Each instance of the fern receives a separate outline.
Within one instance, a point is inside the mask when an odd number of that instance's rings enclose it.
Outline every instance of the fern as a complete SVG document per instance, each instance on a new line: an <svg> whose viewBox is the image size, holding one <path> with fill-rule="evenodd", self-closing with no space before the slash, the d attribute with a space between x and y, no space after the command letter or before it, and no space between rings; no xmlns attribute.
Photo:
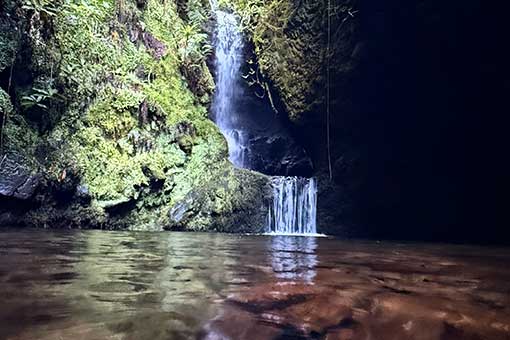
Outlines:
<svg viewBox="0 0 510 340"><path fill-rule="evenodd" d="M22 9L33 11L39 13L44 13L49 16L56 16L57 14L57 8L50 2L52 1L44 0L25 0L23 6L22 4Z"/></svg>

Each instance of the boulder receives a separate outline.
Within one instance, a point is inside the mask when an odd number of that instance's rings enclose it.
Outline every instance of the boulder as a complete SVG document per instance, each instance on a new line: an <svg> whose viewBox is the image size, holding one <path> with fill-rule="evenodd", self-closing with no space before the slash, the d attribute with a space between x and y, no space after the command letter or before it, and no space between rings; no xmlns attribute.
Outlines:
<svg viewBox="0 0 510 340"><path fill-rule="evenodd" d="M247 233L263 233L267 216L268 201L271 195L271 189L269 177L249 170L235 168L229 166L217 173L217 176L211 176L213 179L199 187L195 187L182 199L176 202L168 212L168 224L164 229L171 230L206 231L210 230L224 232Z"/></svg>
<svg viewBox="0 0 510 340"><path fill-rule="evenodd" d="M33 195L41 179L41 176L25 157L18 153L11 152L5 154L0 161L0 196L12 197L20 199L28 199Z"/></svg>

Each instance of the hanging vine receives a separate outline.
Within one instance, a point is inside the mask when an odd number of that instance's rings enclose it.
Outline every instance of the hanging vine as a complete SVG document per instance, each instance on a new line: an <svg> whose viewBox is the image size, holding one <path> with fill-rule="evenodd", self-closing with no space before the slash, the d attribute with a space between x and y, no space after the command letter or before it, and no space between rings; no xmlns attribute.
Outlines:
<svg viewBox="0 0 510 340"><path fill-rule="evenodd" d="M326 126L327 144L328 164L330 182L333 178L332 173L331 154L330 131L330 59L331 37L331 0L328 0L327 5L327 38L326 61L326 108Z"/></svg>
<svg viewBox="0 0 510 340"><path fill-rule="evenodd" d="M331 43L332 17L337 17L341 14L345 15L336 29L335 36L338 36L340 30L344 24L349 18L353 18L358 11L353 9L352 7L338 7L332 8L331 4L331 0L327 0L327 8L326 12L327 18L327 31L326 62L326 129L327 147L328 167L329 177L331 181L333 178L332 170L331 147L331 114L330 110L331 82Z"/></svg>
<svg viewBox="0 0 510 340"><path fill-rule="evenodd" d="M0 134L0 154L4 156L4 139L5 129L7 122L9 111L6 107L3 113L2 111L2 118ZM9 97L11 86L12 84L13 70L16 58L16 53L14 50L12 61L10 67L9 78L8 82L7 93L6 91L7 96L6 100L10 100Z"/></svg>

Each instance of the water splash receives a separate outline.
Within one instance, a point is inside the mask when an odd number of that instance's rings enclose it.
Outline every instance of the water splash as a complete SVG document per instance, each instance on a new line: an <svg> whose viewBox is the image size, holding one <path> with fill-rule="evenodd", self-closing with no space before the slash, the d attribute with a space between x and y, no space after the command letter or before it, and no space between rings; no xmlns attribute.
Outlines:
<svg viewBox="0 0 510 340"><path fill-rule="evenodd" d="M287 177L272 177L273 195L273 201L269 208L266 233L285 235L317 235L316 222L317 183L315 178Z"/></svg>
<svg viewBox="0 0 510 340"><path fill-rule="evenodd" d="M249 168L248 155L249 151L247 133L240 128L239 115L237 111L237 101L243 94L242 88L239 83L240 81L240 70L242 59L243 39L237 17L233 14L220 10L216 10L217 24L214 45L215 45L216 65L216 89L212 109L215 122L227 140L229 151L229 159L236 167Z"/></svg>

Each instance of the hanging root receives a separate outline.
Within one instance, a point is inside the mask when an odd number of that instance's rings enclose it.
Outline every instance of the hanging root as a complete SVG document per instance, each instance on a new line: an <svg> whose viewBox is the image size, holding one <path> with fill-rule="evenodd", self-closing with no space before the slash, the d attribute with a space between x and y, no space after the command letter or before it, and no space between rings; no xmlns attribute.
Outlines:
<svg viewBox="0 0 510 340"><path fill-rule="evenodd" d="M264 83L266 91L268 95L269 100L272 108L275 113L277 114L279 113L274 104L272 96L270 91L269 86L267 82Z"/></svg>
<svg viewBox="0 0 510 340"><path fill-rule="evenodd" d="M4 155L4 139L5 127L7 122L8 114L7 109L2 115L2 120L0 134L0 155ZM7 94L9 97L12 83L13 69L16 57L16 53L14 51L13 55L12 64L11 62L10 72L7 90Z"/></svg>
<svg viewBox="0 0 510 340"><path fill-rule="evenodd" d="M327 145L328 163L329 177L331 181L333 177L332 172L331 152L330 133L330 56L331 34L331 0L328 0L327 6L327 40L326 61L327 59L326 71L327 75L326 80L326 124Z"/></svg>

